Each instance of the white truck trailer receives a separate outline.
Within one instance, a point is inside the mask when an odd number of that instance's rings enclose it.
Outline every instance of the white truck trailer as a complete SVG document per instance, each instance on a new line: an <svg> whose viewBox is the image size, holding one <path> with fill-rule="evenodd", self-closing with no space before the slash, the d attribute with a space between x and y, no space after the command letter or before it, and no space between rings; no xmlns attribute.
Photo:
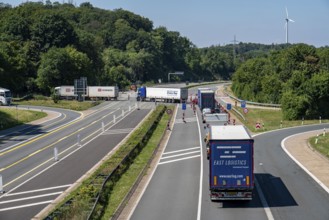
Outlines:
<svg viewBox="0 0 329 220"><path fill-rule="evenodd" d="M117 100L119 94L119 90L118 87L114 86L88 86L87 92L88 91L87 97L92 100L96 100L101 99L109 100L114 99L112 100Z"/></svg>
<svg viewBox="0 0 329 220"><path fill-rule="evenodd" d="M172 88L152 87L140 87L138 90L137 100L146 101L146 100L153 101L160 100L158 101L171 102L183 102L187 100L188 96L188 92L187 88Z"/></svg>

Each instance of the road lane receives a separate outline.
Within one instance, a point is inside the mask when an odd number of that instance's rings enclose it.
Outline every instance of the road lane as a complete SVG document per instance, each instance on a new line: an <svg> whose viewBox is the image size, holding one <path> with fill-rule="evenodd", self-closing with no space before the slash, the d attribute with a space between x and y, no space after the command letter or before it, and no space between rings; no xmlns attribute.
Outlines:
<svg viewBox="0 0 329 220"><path fill-rule="evenodd" d="M108 153L141 121L148 114L151 109L150 104L146 104L147 107L139 110L135 110L120 121L118 120L116 124L108 129L100 136L88 143L82 143L81 148L78 148L73 152L65 157L61 156L59 162L52 161L39 168L45 170L29 180L8 192L8 194L1 196L0 201L0 219L29 219L39 212L44 207L52 201L58 196L58 193L63 191L76 181ZM20 198L28 198L30 199L16 201L9 203L1 203L12 199L7 198L12 193L23 196ZM39 191L42 189L59 186L67 186L55 191ZM23 192L29 192L34 191L28 195ZM32 177L31 173L28 177ZM15 207L13 209L7 209Z"/></svg>
<svg viewBox="0 0 329 220"><path fill-rule="evenodd" d="M185 113L185 118L186 124L182 119L182 112L180 104L176 117L175 123L169 140L163 155L149 184L146 190L132 215L131 219L155 219L159 220L164 219L195 219L197 215L200 175L200 155L201 155L199 143L198 125L192 110L188 107Z"/></svg>

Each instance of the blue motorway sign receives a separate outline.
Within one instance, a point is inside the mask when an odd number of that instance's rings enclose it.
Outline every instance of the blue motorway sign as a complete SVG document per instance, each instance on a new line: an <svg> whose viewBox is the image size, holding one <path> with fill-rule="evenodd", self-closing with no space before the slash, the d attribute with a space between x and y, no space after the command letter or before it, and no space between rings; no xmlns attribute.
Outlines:
<svg viewBox="0 0 329 220"><path fill-rule="evenodd" d="M182 110L186 110L186 103L182 103Z"/></svg>
<svg viewBox="0 0 329 220"><path fill-rule="evenodd" d="M241 108L246 108L246 101L242 100L241 101Z"/></svg>
<svg viewBox="0 0 329 220"><path fill-rule="evenodd" d="M226 108L227 110L231 110L232 108L231 103L227 103L227 107Z"/></svg>

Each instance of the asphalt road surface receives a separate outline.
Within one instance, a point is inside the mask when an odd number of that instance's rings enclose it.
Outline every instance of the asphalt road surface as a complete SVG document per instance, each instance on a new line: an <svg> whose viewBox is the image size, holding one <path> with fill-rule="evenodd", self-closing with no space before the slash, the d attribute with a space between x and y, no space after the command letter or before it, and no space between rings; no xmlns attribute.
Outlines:
<svg viewBox="0 0 329 220"><path fill-rule="evenodd" d="M30 219L38 213L60 195L64 191L71 186L107 154L111 151L141 122L154 106L154 103L140 103L137 110L135 101L111 101L99 106L86 116L66 122L51 129L42 125L34 137L27 138L26 130L22 134L22 142L18 141L16 143L11 137L2 142L7 145L0 145L0 172L3 182L3 188L6 193L0 196L0 219ZM57 150L58 161L55 160L55 147ZM20 139L19 135L15 135L16 139ZM56 120L60 121L61 117ZM8 144L10 141L12 145Z"/></svg>
<svg viewBox="0 0 329 220"><path fill-rule="evenodd" d="M185 119L186 123L182 122L182 108L179 104L173 129L167 145L152 177L138 203L130 216L132 220L173 219L187 220L194 219L251 219L255 220L272 219L307 219L329 220L329 195L303 170L285 154L281 147L281 141L286 137L297 133L319 129L328 128L328 124L323 124L285 129L260 134L254 137L255 141L254 163L256 183L252 201L211 202L209 197L208 180L209 170L205 152L205 146L202 140L205 134L204 126L201 122L200 110L198 110L198 116L194 116L189 106L185 112Z"/></svg>

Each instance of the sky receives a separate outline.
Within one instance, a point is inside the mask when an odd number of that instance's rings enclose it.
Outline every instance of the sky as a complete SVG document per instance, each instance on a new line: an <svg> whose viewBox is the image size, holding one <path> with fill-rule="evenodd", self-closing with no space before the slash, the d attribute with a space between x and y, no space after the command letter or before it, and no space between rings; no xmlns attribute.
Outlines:
<svg viewBox="0 0 329 220"><path fill-rule="evenodd" d="M166 27L168 31L177 31L182 36L186 37L199 48L220 45L232 44L235 36L236 41L246 43L278 44L285 43L286 39L285 20L287 7L289 18L296 22L289 22L289 43L304 43L318 47L329 45L329 0L218 0L130 0L71 0L77 7L83 2L89 2L95 7L110 10L121 8L132 12L146 18L150 19L153 23L154 28L161 26ZM6 3L17 6L27 0L0 0L0 2ZM69 0L57 0L60 4Z"/></svg>

